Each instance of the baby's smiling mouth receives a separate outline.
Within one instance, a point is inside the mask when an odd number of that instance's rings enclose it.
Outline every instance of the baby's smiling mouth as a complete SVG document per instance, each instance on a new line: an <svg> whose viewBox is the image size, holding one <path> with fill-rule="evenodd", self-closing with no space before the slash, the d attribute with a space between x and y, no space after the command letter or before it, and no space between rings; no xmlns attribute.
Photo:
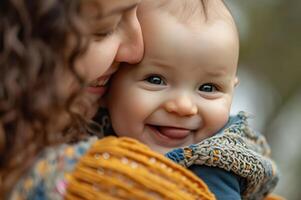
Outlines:
<svg viewBox="0 0 301 200"><path fill-rule="evenodd" d="M190 129L174 127L166 126L161 126L149 125L151 129L152 129L158 134L167 139L176 140L182 140L184 139L192 133L195 131Z"/></svg>

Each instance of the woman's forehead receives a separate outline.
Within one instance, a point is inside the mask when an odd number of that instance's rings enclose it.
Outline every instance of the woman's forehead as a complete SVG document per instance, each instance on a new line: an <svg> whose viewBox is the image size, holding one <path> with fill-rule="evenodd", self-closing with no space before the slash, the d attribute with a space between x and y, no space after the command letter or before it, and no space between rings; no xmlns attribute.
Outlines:
<svg viewBox="0 0 301 200"><path fill-rule="evenodd" d="M99 18L122 13L136 6L140 1L141 0L84 0L82 3L81 10L84 15L89 18Z"/></svg>
<svg viewBox="0 0 301 200"><path fill-rule="evenodd" d="M139 0L109 0L111 1L103 0L99 0L103 2L102 3L103 11L104 15L108 15L120 12L123 12L132 8L133 7L134 7L141 1Z"/></svg>

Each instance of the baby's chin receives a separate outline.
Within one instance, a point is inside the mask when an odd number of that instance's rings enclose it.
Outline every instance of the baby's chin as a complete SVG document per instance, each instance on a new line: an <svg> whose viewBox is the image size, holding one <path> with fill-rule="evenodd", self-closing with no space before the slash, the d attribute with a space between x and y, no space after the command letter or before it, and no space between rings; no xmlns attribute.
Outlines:
<svg viewBox="0 0 301 200"><path fill-rule="evenodd" d="M149 147L154 151L164 155L165 154L172 150L176 148L179 148L177 147L172 148L170 147L165 147L156 145L153 145Z"/></svg>

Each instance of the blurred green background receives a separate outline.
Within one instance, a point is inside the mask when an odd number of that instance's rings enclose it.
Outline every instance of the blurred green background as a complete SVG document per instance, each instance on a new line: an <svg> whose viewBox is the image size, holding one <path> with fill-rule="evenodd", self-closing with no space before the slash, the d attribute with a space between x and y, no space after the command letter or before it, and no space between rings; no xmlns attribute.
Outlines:
<svg viewBox="0 0 301 200"><path fill-rule="evenodd" d="M253 126L258 130L265 134L272 149L272 157L279 166L281 173L280 182L274 192L290 200L297 200L301 199L301 178L300 174L301 168L301 105L301 6L301 1L293 0L225 0L236 20L240 34L241 43L239 67L238 74L240 78L240 84L237 89L234 99L232 112L236 112L239 110L245 110L254 115Z"/></svg>

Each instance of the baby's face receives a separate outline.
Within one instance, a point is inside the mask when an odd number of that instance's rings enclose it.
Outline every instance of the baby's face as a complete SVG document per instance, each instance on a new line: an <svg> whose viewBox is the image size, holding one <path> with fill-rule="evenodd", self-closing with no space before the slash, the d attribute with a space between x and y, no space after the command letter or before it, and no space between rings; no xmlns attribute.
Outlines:
<svg viewBox="0 0 301 200"><path fill-rule="evenodd" d="M171 149L197 143L206 138L211 136L224 126L228 120L234 87L236 83L236 69L238 57L238 39L234 27L227 22L219 19L209 23L202 23L198 29L191 29L180 23L173 17L155 9L154 11L144 12L140 18L145 42L145 56L140 64L122 66L112 80L108 98L108 106L114 129L119 136L127 136L137 139L146 144L156 151L164 153Z"/></svg>

